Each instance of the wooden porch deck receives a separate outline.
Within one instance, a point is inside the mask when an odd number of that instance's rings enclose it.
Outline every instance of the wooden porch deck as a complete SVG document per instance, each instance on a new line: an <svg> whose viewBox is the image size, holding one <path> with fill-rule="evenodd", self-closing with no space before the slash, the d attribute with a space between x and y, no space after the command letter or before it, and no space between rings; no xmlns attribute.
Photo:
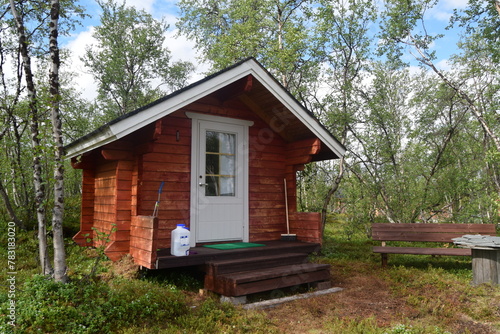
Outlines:
<svg viewBox="0 0 500 334"><path fill-rule="evenodd" d="M320 244L296 241L286 241L276 240L274 241L255 241L254 243L264 244L266 246L260 247L248 248L229 250L220 250L204 247L195 247L190 249L190 255L178 257L170 254L170 249L160 249L157 253L156 269L161 269L194 266L202 266L209 262L227 260L247 259L245 258L292 253L301 253L310 254L320 250Z"/></svg>
<svg viewBox="0 0 500 334"><path fill-rule="evenodd" d="M266 246L228 250L220 250L204 247L195 247L190 249L190 255L177 257L170 255L170 249L162 249L157 252L157 259L156 268L159 269L194 266L205 273L204 285L206 289L228 297L243 297L249 294L283 288L307 283L326 288L330 288L330 265L310 263L307 260L308 255L320 250L320 244L295 241L278 241L255 242Z"/></svg>

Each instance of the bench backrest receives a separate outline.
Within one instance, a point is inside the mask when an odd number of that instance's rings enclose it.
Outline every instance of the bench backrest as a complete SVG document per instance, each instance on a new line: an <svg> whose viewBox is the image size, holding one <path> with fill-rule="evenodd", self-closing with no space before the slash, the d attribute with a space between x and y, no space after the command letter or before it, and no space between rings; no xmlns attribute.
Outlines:
<svg viewBox="0 0 500 334"><path fill-rule="evenodd" d="M400 224L394 223L376 223L372 225L372 239L379 241L411 241L434 242L452 242L451 238L456 238L468 234L496 235L496 229L494 224L456 224L412 223L404 223Z"/></svg>

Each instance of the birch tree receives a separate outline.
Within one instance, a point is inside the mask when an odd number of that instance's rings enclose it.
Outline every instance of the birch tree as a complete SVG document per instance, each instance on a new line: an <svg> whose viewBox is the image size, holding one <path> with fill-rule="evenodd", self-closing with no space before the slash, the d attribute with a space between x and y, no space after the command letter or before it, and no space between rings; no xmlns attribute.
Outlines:
<svg viewBox="0 0 500 334"><path fill-rule="evenodd" d="M15 22L25 78L27 91L27 95L30 113L30 122L31 142L33 153L33 177L38 227L39 257L42 274L47 275L52 274L53 270L49 259L47 241L47 228L45 207L44 203L45 199L45 182L42 177L41 152L42 143L41 145L39 126L39 115L37 93L31 63L31 56L29 50L29 40L26 31L24 20L19 11L14 0L10 0L10 9Z"/></svg>
<svg viewBox="0 0 500 334"><path fill-rule="evenodd" d="M104 111L107 121L143 106L157 99L168 92L181 88L186 85L188 76L195 69L190 62L182 61L172 61L169 49L164 46L166 41L165 33L169 26L164 19L160 20L154 19L152 15L132 7L127 7L125 3L118 4L112 0L98 1L102 10L101 25L96 27L93 36L96 40L96 44L86 48L86 53L82 59L85 65L98 84L98 102L100 109Z"/></svg>
<svg viewBox="0 0 500 334"><path fill-rule="evenodd" d="M58 41L58 28L60 12L60 5L59 0L51 0L50 14L49 49L50 51L51 65L49 76L50 82L50 98L52 129L54 150L54 206L52 218L52 224L54 255L54 277L56 281L63 282L67 282L66 260L63 231L64 199L64 148L62 136L62 127L59 104L60 102L60 90L59 77L60 59Z"/></svg>
<svg viewBox="0 0 500 334"><path fill-rule="evenodd" d="M58 37L61 32L66 33L75 25L75 16L81 15L82 9L68 1L62 9L58 0L52 0L50 4L25 1L19 1L9 0L9 9L14 23L12 28L15 32L22 66L22 75L18 75L18 87L26 86L27 111L30 119L31 147L33 159L33 179L38 228L39 251L41 270L44 275L53 275L55 280L65 282L67 278L65 258L64 241L62 233L62 226L64 210L63 174L63 152L62 125L60 115L60 104L61 100L59 78L60 57L58 43ZM54 256L54 264L53 268L49 256L47 238L47 214L46 209L50 198L47 184L54 184L53 195L54 208L52 214L52 224ZM33 61L42 63L47 60L48 55L50 59L49 73L44 73L44 79L37 79L32 68ZM46 110L45 105L50 105L49 115L51 115L53 141L47 141L46 130L43 120ZM50 98L46 99L37 87L43 86L44 82L49 82L49 92ZM50 173L46 168L46 161L54 161L53 180L49 178ZM19 95L18 110L22 110L22 95ZM61 30L61 18L63 18L65 28ZM24 79L24 86L19 82Z"/></svg>
<svg viewBox="0 0 500 334"><path fill-rule="evenodd" d="M324 97L320 99L315 97L316 104L313 109L327 126L348 149L352 149L352 133L360 121L360 113L362 109L359 102L361 100L359 92L363 90L363 81L367 78L369 67L371 40L369 33L369 28L376 18L376 12L371 1L356 1L346 0L333 3L329 1L322 1L316 17L318 45L316 52L320 53L327 68L324 80L328 88ZM345 163L350 153L340 159L336 170L331 168L329 173L336 174L330 183L328 191L323 200L322 211L322 225L324 230L330 202L339 189L347 167Z"/></svg>
<svg viewBox="0 0 500 334"><path fill-rule="evenodd" d="M380 51L395 60L400 58L403 52L407 51L414 55L415 59L435 73L443 82L456 92L462 103L466 104L486 135L491 141L497 152L500 152L500 131L496 125L495 113L498 117L498 109L495 104L491 105L482 104L484 88L488 83L475 80L481 73L477 71L484 61L488 66L488 72L495 73L498 82L498 71L495 60L500 59L498 35L500 31L498 23L500 20L499 1L481 1L473 0L469 1L467 9L462 12L456 11L450 22L450 27L458 23L461 27L465 27L465 32L458 46L462 51L462 55L456 55L452 60L459 66L463 65L468 70L460 75L454 76L438 68L435 62L436 55L432 48L433 43L438 42L442 35L429 35L426 25L425 16L426 12L434 6L436 2L425 0L411 2L389 0L382 15L384 19L382 23L384 28L380 35L382 41ZM498 83L494 82L497 96L498 96Z"/></svg>
<svg viewBox="0 0 500 334"><path fill-rule="evenodd" d="M177 24L181 34L194 41L203 61L209 62L212 71L220 70L248 57L254 57L280 81L282 85L294 94L304 90L305 83L316 77L319 70L315 61L315 53L310 50L312 43L310 26L312 6L309 1L301 0L261 0L225 1L213 0L206 1L196 0L181 0L178 5L181 11L180 18Z"/></svg>

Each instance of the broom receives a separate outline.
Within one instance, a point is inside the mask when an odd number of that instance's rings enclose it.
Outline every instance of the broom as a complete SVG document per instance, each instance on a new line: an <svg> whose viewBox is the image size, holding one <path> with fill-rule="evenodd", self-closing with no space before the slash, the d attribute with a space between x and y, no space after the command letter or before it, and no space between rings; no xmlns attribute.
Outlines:
<svg viewBox="0 0 500 334"><path fill-rule="evenodd" d="M281 234L281 240L286 241L296 241L296 234L290 234L289 227L289 218L288 205L287 190L287 186L286 177L284 180L284 188L285 200L286 218L287 234Z"/></svg>
<svg viewBox="0 0 500 334"><path fill-rule="evenodd" d="M162 181L159 188L158 193L158 197L154 207L153 213L153 217L157 217L158 215L159 206L162 192L163 188L165 182L163 181Z"/></svg>

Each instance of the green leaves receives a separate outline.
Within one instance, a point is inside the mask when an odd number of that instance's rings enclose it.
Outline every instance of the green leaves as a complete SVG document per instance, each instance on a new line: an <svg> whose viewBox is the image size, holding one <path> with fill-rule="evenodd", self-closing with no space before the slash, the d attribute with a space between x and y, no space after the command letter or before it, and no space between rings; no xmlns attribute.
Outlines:
<svg viewBox="0 0 500 334"><path fill-rule="evenodd" d="M196 42L196 46L204 60L212 64L212 71L220 70L239 60L249 57L254 57L258 60L274 75L279 79L282 84L293 92L300 90L302 81L309 77L306 68L310 68L312 55L311 49L310 6L308 1L301 0L281 1L262 0L224 1L215 1L183 0L179 2L181 13L177 26L180 32Z"/></svg>
<svg viewBox="0 0 500 334"><path fill-rule="evenodd" d="M169 90L176 90L185 85L187 76L193 69L193 65L188 62L172 62L169 49L165 47L165 33L169 26L164 19L157 20L147 13L134 7L126 7L125 2L120 5L111 0L99 1L103 12L101 16L101 25L95 28L94 37L97 41L95 46L87 48L83 61L98 83L98 100L100 107L106 112L108 120L134 110L151 102L165 94L167 90L162 87L166 86Z"/></svg>

